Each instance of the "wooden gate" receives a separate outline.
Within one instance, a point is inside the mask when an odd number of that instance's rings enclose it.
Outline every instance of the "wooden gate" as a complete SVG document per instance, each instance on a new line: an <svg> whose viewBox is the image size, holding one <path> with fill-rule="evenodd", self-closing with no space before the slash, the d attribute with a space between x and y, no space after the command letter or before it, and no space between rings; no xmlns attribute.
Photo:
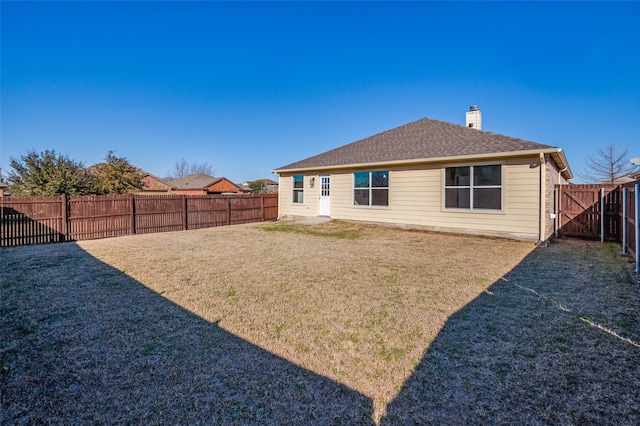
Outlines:
<svg viewBox="0 0 640 426"><path fill-rule="evenodd" d="M565 185L557 186L558 193L557 198L558 231L559 235L584 238L601 239L612 241L621 241L621 191L618 184L606 184L594 185L588 184L586 185Z"/></svg>

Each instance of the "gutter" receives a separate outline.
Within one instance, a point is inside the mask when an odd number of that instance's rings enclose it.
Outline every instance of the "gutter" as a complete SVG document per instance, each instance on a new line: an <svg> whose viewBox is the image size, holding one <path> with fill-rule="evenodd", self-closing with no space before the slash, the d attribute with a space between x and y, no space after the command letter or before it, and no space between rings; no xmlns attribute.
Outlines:
<svg viewBox="0 0 640 426"><path fill-rule="evenodd" d="M561 178L563 173L567 172L568 168L568 166L567 166L560 170L558 170L558 182L561 186L562 184L560 183L561 181L560 177Z"/></svg>
<svg viewBox="0 0 640 426"><path fill-rule="evenodd" d="M550 153L556 163L560 169L558 173L564 175L566 180L570 180L573 178L573 174L569 166L566 158L562 149L558 149L557 153Z"/></svg>

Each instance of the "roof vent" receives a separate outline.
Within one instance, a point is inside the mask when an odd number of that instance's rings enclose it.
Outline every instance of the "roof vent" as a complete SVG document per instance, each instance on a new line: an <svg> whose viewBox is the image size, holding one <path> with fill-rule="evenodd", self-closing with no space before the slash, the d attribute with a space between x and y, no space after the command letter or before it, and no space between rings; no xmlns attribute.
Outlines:
<svg viewBox="0 0 640 426"><path fill-rule="evenodd" d="M467 127L472 128L478 130L482 130L482 115L479 110L477 105L471 105L469 110L466 114L466 123Z"/></svg>

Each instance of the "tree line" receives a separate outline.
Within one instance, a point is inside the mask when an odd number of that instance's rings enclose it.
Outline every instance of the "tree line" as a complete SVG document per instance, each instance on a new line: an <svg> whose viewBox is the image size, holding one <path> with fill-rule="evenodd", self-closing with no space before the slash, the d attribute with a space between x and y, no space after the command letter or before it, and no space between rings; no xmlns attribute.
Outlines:
<svg viewBox="0 0 640 426"><path fill-rule="evenodd" d="M12 196L56 196L64 194L71 196L119 194L128 194L141 192L143 184L144 172L131 164L125 157L117 157L113 151L109 151L101 163L87 167L65 155L60 154L53 150L46 150L42 152L31 150L19 158L10 158L10 165L11 169L7 175L7 182ZM168 173L164 180L171 180L196 173L212 174L213 170L208 163L188 163L183 158L175 163L175 169ZM0 173L0 182L3 177Z"/></svg>

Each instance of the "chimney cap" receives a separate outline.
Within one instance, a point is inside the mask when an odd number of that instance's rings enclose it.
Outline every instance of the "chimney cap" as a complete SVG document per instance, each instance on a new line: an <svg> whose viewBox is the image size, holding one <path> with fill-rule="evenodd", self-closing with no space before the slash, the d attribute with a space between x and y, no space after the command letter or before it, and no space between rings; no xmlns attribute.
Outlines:
<svg viewBox="0 0 640 426"><path fill-rule="evenodd" d="M470 107L470 111L478 111L478 106L476 105L471 105Z"/></svg>

